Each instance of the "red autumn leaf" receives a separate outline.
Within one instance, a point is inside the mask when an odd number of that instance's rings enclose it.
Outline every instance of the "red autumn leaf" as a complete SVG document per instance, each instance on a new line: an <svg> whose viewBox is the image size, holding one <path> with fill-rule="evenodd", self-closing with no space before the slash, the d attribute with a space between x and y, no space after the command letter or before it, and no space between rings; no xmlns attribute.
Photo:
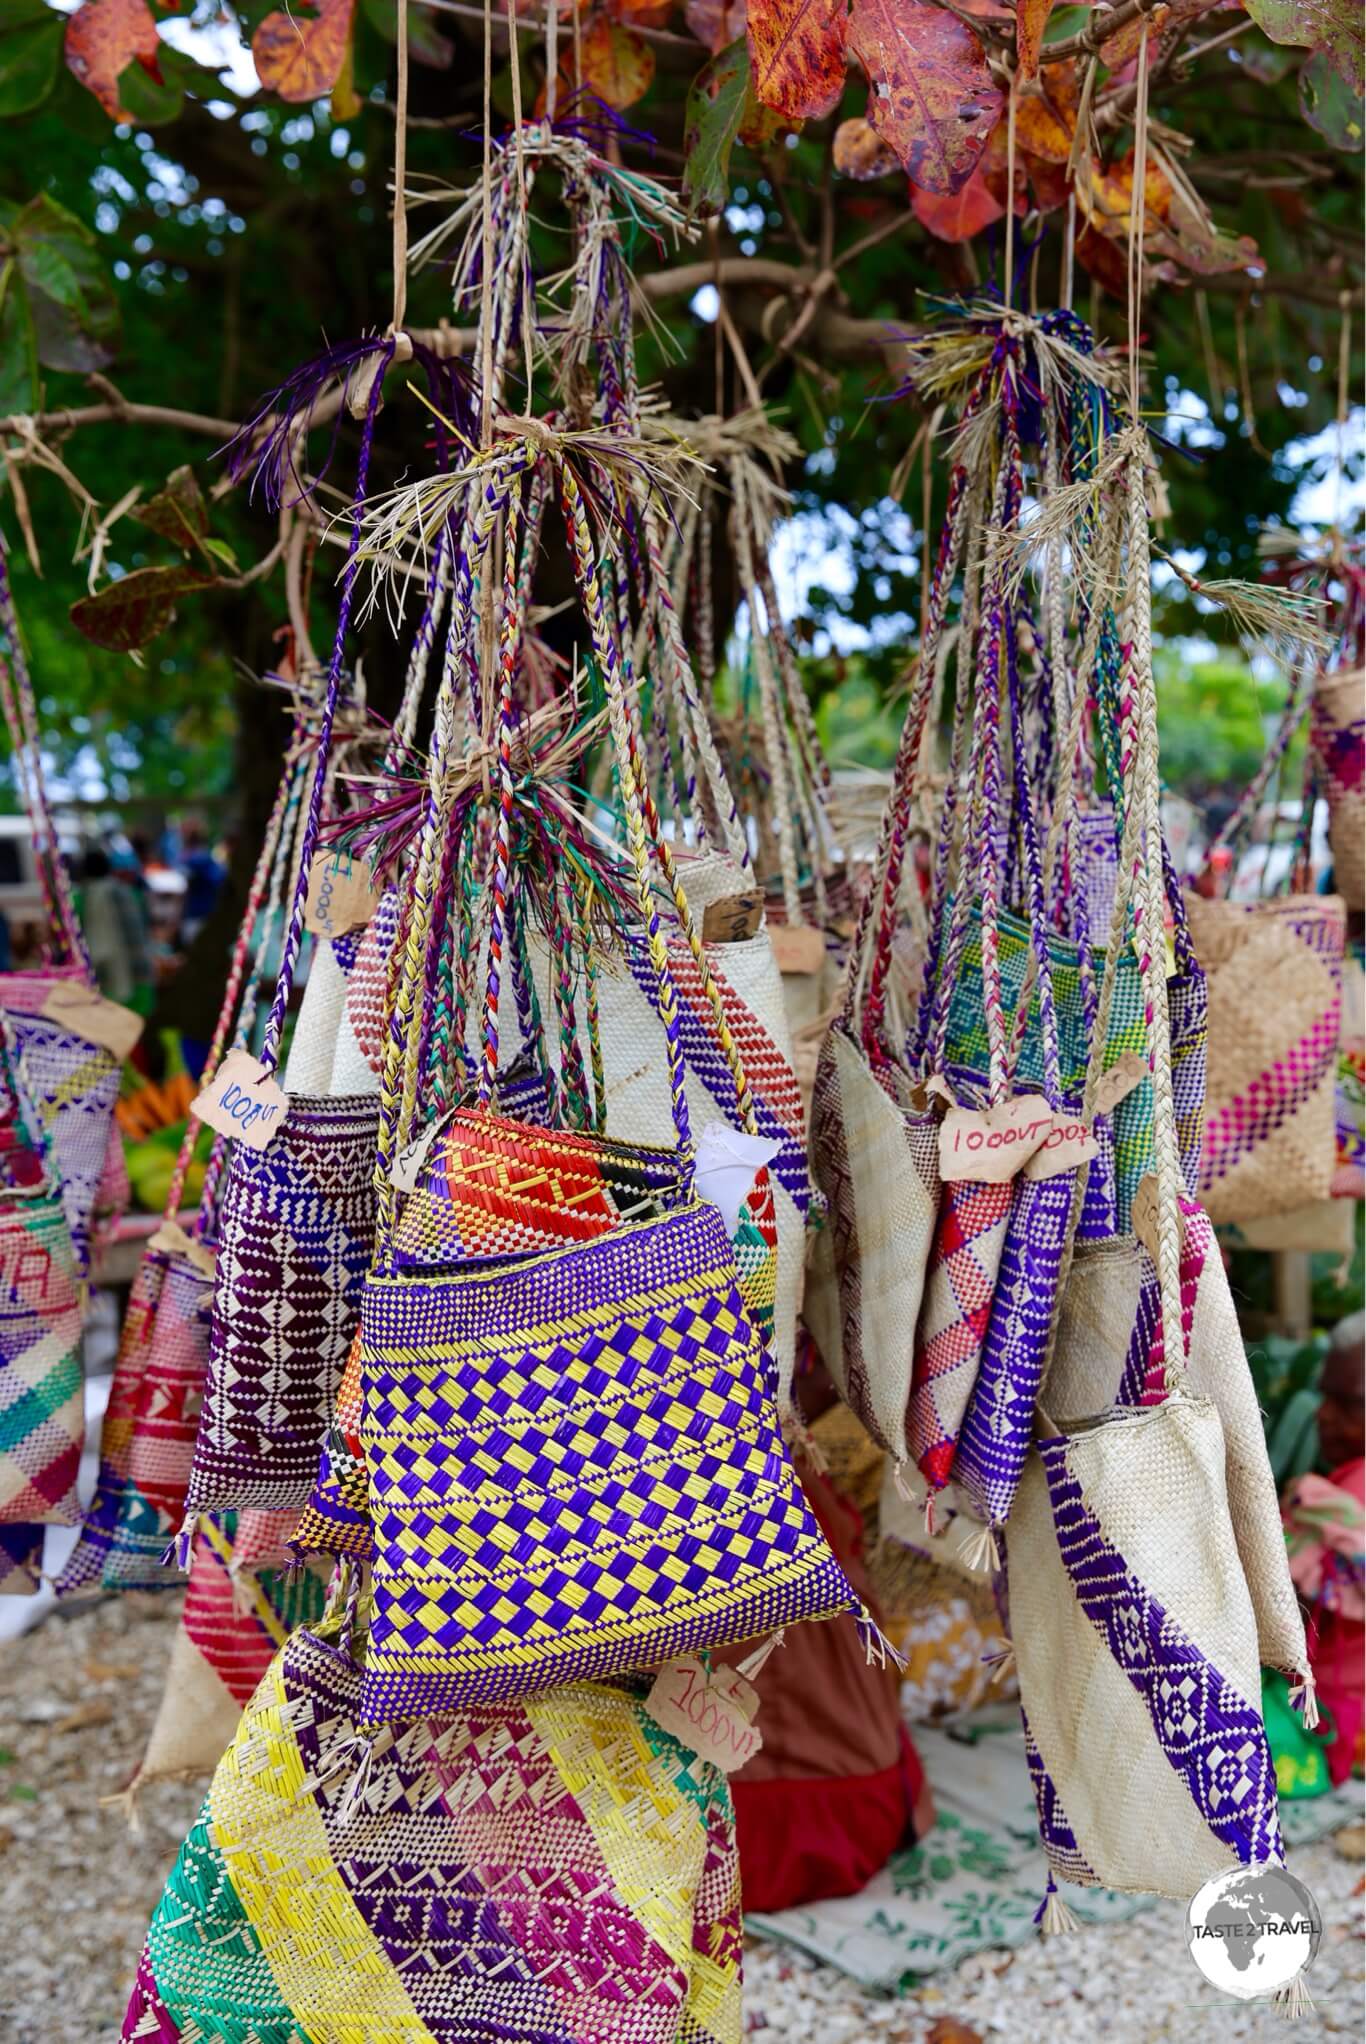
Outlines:
<svg viewBox="0 0 1366 2044"><path fill-rule="evenodd" d="M619 111L634 105L648 89L654 77L655 59L649 44L632 30L598 17L583 37L580 46L582 80L585 87L609 106Z"/></svg>
<svg viewBox="0 0 1366 2044"><path fill-rule="evenodd" d="M1055 0L1016 0L1016 29L1017 75L1021 80L1031 79L1038 70L1043 37Z"/></svg>
<svg viewBox="0 0 1366 2044"><path fill-rule="evenodd" d="M154 19L144 0L86 0L68 19L65 34L65 61L73 76L95 96L111 119L128 118L119 104L117 82L121 73L135 60L159 83L158 44Z"/></svg>
<svg viewBox="0 0 1366 2044"><path fill-rule="evenodd" d="M633 25L644 28L666 28L673 12L673 0L609 0L607 11L613 19L625 25Z"/></svg>
<svg viewBox="0 0 1366 2044"><path fill-rule="evenodd" d="M832 151L835 170L842 175L860 181L876 179L897 168L896 154L863 117L856 117L841 122L835 131Z"/></svg>
<svg viewBox="0 0 1366 2044"><path fill-rule="evenodd" d="M289 12L277 11L265 16L252 39L252 51L261 85L288 103L308 103L330 94L342 72L350 42L354 0L300 0L294 0Z"/></svg>
<svg viewBox="0 0 1366 2044"><path fill-rule="evenodd" d="M981 177L1004 212L1009 181L1010 162L1008 119L1002 118L992 132L974 175ZM1028 210L1025 169L1018 148L1014 174L1014 212L1020 217Z"/></svg>
<svg viewBox="0 0 1366 2044"><path fill-rule="evenodd" d="M1021 151L1021 156L1038 210L1043 213L1055 211L1066 205L1071 189L1071 183L1066 174L1065 167L1049 159Z"/></svg>
<svg viewBox="0 0 1366 2044"><path fill-rule="evenodd" d="M870 80L869 119L894 149L913 182L922 189L942 194L954 193L968 180L1004 107L1005 97L992 80L981 42L963 22L922 0L856 0L850 27L850 45Z"/></svg>
<svg viewBox="0 0 1366 2044"><path fill-rule="evenodd" d="M1089 225L1078 231L1075 241L1075 258L1096 283L1111 296L1124 300L1128 289L1128 273L1125 254L1122 248Z"/></svg>
<svg viewBox="0 0 1366 2044"><path fill-rule="evenodd" d="M794 120L820 117L835 109L846 85L847 0L750 0L747 30L755 95L762 103Z"/></svg>
<svg viewBox="0 0 1366 2044"><path fill-rule="evenodd" d="M687 0L685 18L688 29L714 56L746 32L746 0Z"/></svg>
<svg viewBox="0 0 1366 2044"><path fill-rule="evenodd" d="M929 233L942 241L956 243L966 242L1003 216L1005 209L1003 201L1004 183L1001 198L994 193L983 170L979 166L955 193L943 195L912 187L912 206L916 217Z"/></svg>
<svg viewBox="0 0 1366 2044"><path fill-rule="evenodd" d="M1101 62L1112 74L1119 72L1138 55L1146 23L1149 33L1149 57L1151 62L1156 52L1158 36L1168 23L1170 11L1166 6L1158 5L1146 14L1134 18L1101 45L1099 53Z"/></svg>

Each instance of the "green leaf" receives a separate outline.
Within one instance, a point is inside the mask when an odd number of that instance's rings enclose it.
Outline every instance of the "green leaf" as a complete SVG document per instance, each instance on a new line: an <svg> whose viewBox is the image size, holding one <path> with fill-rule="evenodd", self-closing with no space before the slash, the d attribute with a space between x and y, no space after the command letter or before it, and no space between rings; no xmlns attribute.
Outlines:
<svg viewBox="0 0 1366 2044"><path fill-rule="evenodd" d="M10 118L29 112L47 99L55 84L61 56L64 21L40 0L14 0L0 12L0 118Z"/></svg>
<svg viewBox="0 0 1366 2044"><path fill-rule="evenodd" d="M193 470L187 465L177 469L169 476L165 487L144 503L138 505L129 515L187 553L198 551L207 536L209 521L208 509Z"/></svg>
<svg viewBox="0 0 1366 2044"><path fill-rule="evenodd" d="M179 84L154 79L141 63L134 58L119 75L117 83L118 104L137 125L151 127L168 124L179 116L183 109L184 93Z"/></svg>
<svg viewBox="0 0 1366 2044"><path fill-rule="evenodd" d="M1353 92L1323 51L1315 51L1300 69L1298 85L1300 104L1306 120L1338 150L1351 153L1361 153L1366 132L1362 94Z"/></svg>
<svg viewBox="0 0 1366 2044"><path fill-rule="evenodd" d="M133 652L147 645L173 621L176 598L214 586L219 578L187 564L139 568L70 606L71 621L84 636L110 651Z"/></svg>
<svg viewBox="0 0 1366 2044"><path fill-rule="evenodd" d="M738 38L702 68L689 91L685 112L685 159L683 186L693 210L716 211L725 205L729 192L729 167L732 150L745 113L751 85L750 56L744 38Z"/></svg>
<svg viewBox="0 0 1366 2044"><path fill-rule="evenodd" d="M0 267L0 415L39 410L41 402L41 387L36 339L28 294L16 258L9 258Z"/></svg>
<svg viewBox="0 0 1366 2044"><path fill-rule="evenodd" d="M239 572L239 564L237 556L230 544L224 539L214 536L206 536L203 541L203 551L222 564L234 575Z"/></svg>
<svg viewBox="0 0 1366 2044"><path fill-rule="evenodd" d="M92 230L48 194L41 194L22 209L8 230L15 245L36 339L38 357L45 367L84 373L113 361L120 332L119 304Z"/></svg>
<svg viewBox="0 0 1366 2044"><path fill-rule="evenodd" d="M1325 54L1352 92L1361 93L1363 85L1361 0L1245 0L1246 12L1273 43L1305 47Z"/></svg>

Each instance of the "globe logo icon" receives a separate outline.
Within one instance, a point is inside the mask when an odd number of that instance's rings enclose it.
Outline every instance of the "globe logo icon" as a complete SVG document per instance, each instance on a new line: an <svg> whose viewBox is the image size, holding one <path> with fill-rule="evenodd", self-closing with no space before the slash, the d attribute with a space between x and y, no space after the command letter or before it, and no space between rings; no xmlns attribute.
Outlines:
<svg viewBox="0 0 1366 2044"><path fill-rule="evenodd" d="M1290 1985L1317 1954L1322 1930L1321 1913L1305 1885L1276 1861L1232 1868L1203 1884L1187 1909L1187 1945L1196 1965L1210 1985L1242 2001L1270 1995Z"/></svg>

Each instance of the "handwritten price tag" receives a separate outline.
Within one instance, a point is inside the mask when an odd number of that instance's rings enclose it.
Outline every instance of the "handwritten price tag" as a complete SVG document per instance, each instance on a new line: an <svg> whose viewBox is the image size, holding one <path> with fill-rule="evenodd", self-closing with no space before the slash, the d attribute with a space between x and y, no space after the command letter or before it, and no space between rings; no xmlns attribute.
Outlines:
<svg viewBox="0 0 1366 2044"><path fill-rule="evenodd" d="M1053 1117L1050 1128L1043 1141L1025 1163L1023 1173L1026 1179L1035 1181L1056 1176L1090 1162L1098 1154L1099 1146L1090 1127L1083 1121L1059 1115Z"/></svg>
<svg viewBox="0 0 1366 2044"><path fill-rule="evenodd" d="M380 898L367 863L344 851L327 851L315 856L310 867L309 885L305 903L304 927L314 934L331 939L367 925L375 914Z"/></svg>
<svg viewBox="0 0 1366 2044"><path fill-rule="evenodd" d="M223 1059L214 1076L192 1102L190 1112L209 1127L256 1150L264 1150L274 1138L288 1113L289 1097L260 1063L243 1050L233 1050Z"/></svg>
<svg viewBox="0 0 1366 2044"><path fill-rule="evenodd" d="M390 1182L401 1192L410 1193L415 1190L436 1139L451 1117L447 1114L434 1120L418 1136L407 1143L395 1158L390 1170Z"/></svg>
<svg viewBox="0 0 1366 2044"><path fill-rule="evenodd" d="M709 1673L695 1656L682 1656L661 1668L644 1706L660 1727L727 1775L738 1771L762 1746L762 1738L752 1719L758 1707L757 1691L734 1668L726 1666Z"/></svg>
<svg viewBox="0 0 1366 2044"><path fill-rule="evenodd" d="M706 942L728 943L746 940L756 934L763 917L763 896L756 890L708 902L703 914L701 935Z"/></svg>
<svg viewBox="0 0 1366 2044"><path fill-rule="evenodd" d="M1131 1223L1134 1233L1147 1251L1155 1267L1159 1265L1159 1201L1157 1181L1155 1173L1147 1173L1139 1183L1132 1202ZM1184 1214L1178 1209L1178 1223L1181 1245L1184 1250L1186 1226Z"/></svg>
<svg viewBox="0 0 1366 2044"><path fill-rule="evenodd" d="M94 989L74 981L55 984L44 1001L42 1013L73 1035L104 1048L121 1061L129 1055L143 1034L144 1020L138 1014L104 997Z"/></svg>
<svg viewBox="0 0 1366 2044"><path fill-rule="evenodd" d="M941 1124L939 1138L941 1177L947 1182L975 1181L1002 1184L1017 1175L1053 1129L1053 1114L1043 1097L1025 1095L993 1108L981 1111L950 1107Z"/></svg>

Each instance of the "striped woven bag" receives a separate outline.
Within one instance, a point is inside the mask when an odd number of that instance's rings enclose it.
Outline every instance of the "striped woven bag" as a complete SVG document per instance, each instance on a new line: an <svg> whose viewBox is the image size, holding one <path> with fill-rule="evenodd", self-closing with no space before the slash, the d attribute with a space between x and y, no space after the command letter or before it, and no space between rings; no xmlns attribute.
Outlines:
<svg viewBox="0 0 1366 2044"><path fill-rule="evenodd" d="M84 1434L84 1380L80 1346L82 1313L69 1230L61 1204L47 1192L0 1195L0 1523L17 1528L77 1524L80 1514L76 1485Z"/></svg>
<svg viewBox="0 0 1366 2044"><path fill-rule="evenodd" d="M1310 736L1329 813L1329 835L1335 890L1352 910L1366 907L1366 672L1360 666L1323 673L1314 682L1310 719Z"/></svg>
<svg viewBox="0 0 1366 2044"><path fill-rule="evenodd" d="M284 1645L247 1708L152 1920L122 2034L128 2044L225 2037L355 2044L384 2037L412 2044L571 2044L739 2044L742 1929L733 1809L725 1779L652 1723L632 1690L578 1685L365 1739L359 1732L360 1675L336 1616Z"/></svg>
<svg viewBox="0 0 1366 2044"><path fill-rule="evenodd" d="M1151 1030L1163 1391L1161 1403L1111 1408L1079 1420L1040 1418L1040 1439L1019 1488L1008 1532L1008 1595L1029 1755L1050 1877L1184 1898L1226 1866L1280 1858L1275 1772L1262 1720L1257 1624L1229 1511L1224 1433L1217 1404L1192 1395L1183 1357L1179 1167L1161 946L1164 891L1160 859L1156 712L1149 639L1145 436L1134 427L1121 473L1134 609L1130 674L1136 714L1122 880L1132 871Z"/></svg>

